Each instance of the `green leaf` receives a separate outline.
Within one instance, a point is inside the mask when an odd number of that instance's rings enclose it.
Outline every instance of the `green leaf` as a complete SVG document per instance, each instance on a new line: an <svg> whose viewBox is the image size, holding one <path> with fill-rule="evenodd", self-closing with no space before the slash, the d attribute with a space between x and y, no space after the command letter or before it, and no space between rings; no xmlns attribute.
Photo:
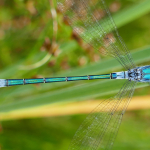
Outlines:
<svg viewBox="0 0 150 150"><path fill-rule="evenodd" d="M0 106L0 110L1 112L6 111L12 111L12 110L25 108L39 106L47 104L50 104L63 102L84 100L101 96L104 96L116 93L121 87L122 86L124 81L120 80L97 80L93 81L79 82L82 84L78 85L77 83L80 83L78 82L60 83L44 84L37 88L32 85L28 85L20 87L15 87L5 88L5 92L1 92L1 96L2 96L5 102L9 101L12 103L5 104L5 103ZM116 60L111 58L111 59L104 60L104 61L92 64L84 68L77 69L67 74L72 75L76 75L80 74L80 75L88 73L96 74L101 73L105 73L109 71L107 70L111 70L114 71L121 68L120 64L116 62ZM148 47L134 52L133 51L133 55L135 62L139 63L143 63L149 60L150 58L150 47ZM140 85L136 87L143 87L147 85L145 84L138 84ZM65 84L70 84L70 86L65 88ZM7 94L9 90L9 94L6 99L6 92ZM64 75L68 73L67 72L63 74L60 75Z"/></svg>

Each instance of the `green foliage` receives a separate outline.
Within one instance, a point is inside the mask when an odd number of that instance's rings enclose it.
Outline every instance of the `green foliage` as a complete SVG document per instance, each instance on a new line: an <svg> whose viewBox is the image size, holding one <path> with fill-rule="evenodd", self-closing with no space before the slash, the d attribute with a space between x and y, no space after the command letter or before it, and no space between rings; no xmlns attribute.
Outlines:
<svg viewBox="0 0 150 150"><path fill-rule="evenodd" d="M116 93L121 87L125 81L119 80L99 80L95 80L93 81L89 81L77 83L72 82L66 83L54 83L41 85L37 88L32 85L14 87L10 87L9 89L5 89L1 92L1 96L4 100L0 107L0 112L8 111L12 111L12 110L25 108L38 106L41 105L57 103L62 102L81 101L82 100L91 99L102 96L108 96L108 95ZM87 67L81 68L75 70L70 73L71 76L75 74L80 75L89 74L87 73L96 74L106 73L109 71L114 71L122 67L114 59L108 59L103 61L92 64ZM133 54L134 59L137 64L142 63L150 59L150 55L146 55L148 54L150 50L150 46L141 50L135 51ZM146 86L146 84L140 84L136 87L139 87ZM59 74L63 76L64 76L68 73L67 72L64 74ZM8 90L9 90L9 95L7 95L7 94ZM96 69L99 68L99 70Z"/></svg>
<svg viewBox="0 0 150 150"><path fill-rule="evenodd" d="M87 115L78 115L76 116L70 116L50 118L44 118L25 120L20 120L6 121L2 123L3 127L3 134L1 134L0 139L2 145L2 149L15 150L20 150L20 149L24 150L28 149L45 150L60 150L65 150L68 148L70 141L72 138L77 129L83 120L86 116ZM145 150L149 150L150 146L149 145L150 136L149 135L149 126L150 122L149 119L150 111L146 110L142 110L144 111L138 111L126 112L126 114L123 119L117 138L114 144L113 150L128 150L126 149L139 150L143 149Z"/></svg>

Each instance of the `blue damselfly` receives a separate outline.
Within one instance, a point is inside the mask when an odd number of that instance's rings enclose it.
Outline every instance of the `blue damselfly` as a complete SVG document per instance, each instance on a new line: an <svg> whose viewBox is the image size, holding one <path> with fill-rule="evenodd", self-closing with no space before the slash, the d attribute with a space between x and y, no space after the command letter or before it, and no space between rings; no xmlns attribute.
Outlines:
<svg viewBox="0 0 150 150"><path fill-rule="evenodd" d="M82 76L62 77L45 78L29 79L0 79L0 87L5 87L17 85L21 85L41 83L63 82L68 81L87 80L100 79L123 79L127 80L123 86L120 90L115 96L110 98L103 101L94 109L92 113L88 115L77 131L70 145L69 150L76 150L80 149L82 150L111 149L119 128L122 118L131 99L137 82L150 82L150 66L145 66L137 67L134 63L131 55L128 49L119 34L116 26L106 5L104 0L57 0L58 8L64 15L68 22L72 27L74 31L78 33L84 41L88 43L92 46L97 50L102 47L105 51L106 54L110 55L116 59L123 67L126 71L110 73L111 74L93 75ZM100 14L99 9L101 12Z"/></svg>

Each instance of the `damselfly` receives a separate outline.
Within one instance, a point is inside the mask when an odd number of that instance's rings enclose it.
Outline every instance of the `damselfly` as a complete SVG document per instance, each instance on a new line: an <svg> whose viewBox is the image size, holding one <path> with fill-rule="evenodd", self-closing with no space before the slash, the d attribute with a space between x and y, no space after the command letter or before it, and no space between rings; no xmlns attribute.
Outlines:
<svg viewBox="0 0 150 150"><path fill-rule="evenodd" d="M88 43L92 46L97 50L103 48L106 54L113 56L123 66L126 71L110 73L111 74L93 75L83 76L61 77L46 78L28 79L0 79L0 87L5 87L17 85L33 84L38 83L47 83L69 81L85 80L102 79L125 79L127 80L123 86L120 90L115 96L110 98L103 101L94 109L92 113L88 115L77 131L70 145L69 150L82 150L111 149L116 136L123 116L134 92L135 87L137 82L150 82L150 66L145 66L137 67L134 63L131 55L128 49L120 36L118 32L115 24L106 5L104 0L57 0L58 7L74 30L74 31L78 33L84 41Z"/></svg>

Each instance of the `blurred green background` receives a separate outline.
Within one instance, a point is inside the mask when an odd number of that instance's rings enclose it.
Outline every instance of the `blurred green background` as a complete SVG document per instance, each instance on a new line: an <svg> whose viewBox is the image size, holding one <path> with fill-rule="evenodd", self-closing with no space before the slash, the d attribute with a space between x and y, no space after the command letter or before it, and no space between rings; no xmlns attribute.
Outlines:
<svg viewBox="0 0 150 150"><path fill-rule="evenodd" d="M37 1L35 0L0 0L0 78L32 78L43 77L62 76L83 75L109 73L115 71L119 71L123 70L120 64L115 60L107 56L103 56L83 42L72 30L64 19L62 14L56 8L56 1L48 0ZM61 83L19 86L0 89L0 114L1 118L0 133L0 149L13 150L27 149L36 150L66 150L75 132L86 116L94 107L87 111L82 107L83 112L77 111L74 113L71 112L75 102L84 101L88 101L90 105L93 99L95 101L109 97L116 93L121 87L124 81L117 81L97 80L95 81L88 81ZM107 0L108 5L118 28L120 34L130 50L137 65L146 65L150 64L150 16L150 0ZM134 108L126 112L113 148L113 150L124 150L128 149L137 150L146 150L150 149L150 114L149 107L143 109L139 106L136 110ZM136 88L134 96L139 97L143 101L144 96L150 96L148 84L141 84L139 83ZM62 112L57 109L52 113L51 108L61 106L66 106L66 113ZM43 106L45 106L50 111L44 112ZM149 102L145 105L149 106ZM68 108L67 104L71 104Z"/></svg>

